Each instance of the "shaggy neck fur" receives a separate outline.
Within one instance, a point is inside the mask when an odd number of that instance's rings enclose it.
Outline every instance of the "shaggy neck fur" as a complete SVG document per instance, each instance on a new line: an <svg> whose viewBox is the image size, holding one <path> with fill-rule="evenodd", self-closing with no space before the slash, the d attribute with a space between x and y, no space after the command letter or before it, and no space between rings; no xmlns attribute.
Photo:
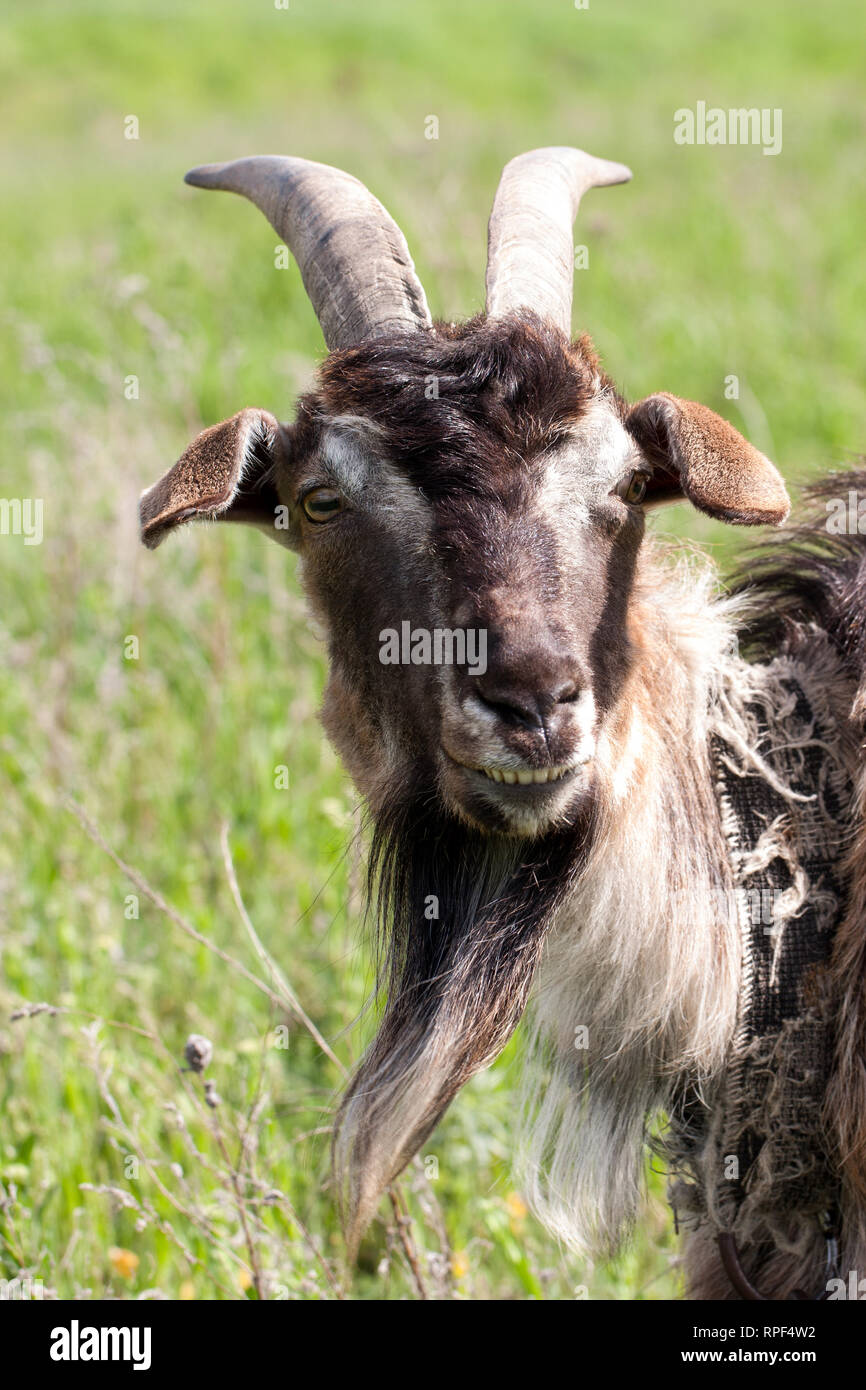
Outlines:
<svg viewBox="0 0 866 1390"><path fill-rule="evenodd" d="M634 602L642 656L626 699L622 733L602 753L607 798L583 872L550 931L536 987L524 1098L525 1134L521 1164L526 1191L543 1220L571 1247L612 1252L629 1226L639 1197L647 1122L657 1111L673 1112L689 1089L710 1096L735 1025L740 947L728 861L708 760L708 735L720 685L730 679L735 662L727 606L711 604L707 579L688 571L683 585L645 562Z"/></svg>

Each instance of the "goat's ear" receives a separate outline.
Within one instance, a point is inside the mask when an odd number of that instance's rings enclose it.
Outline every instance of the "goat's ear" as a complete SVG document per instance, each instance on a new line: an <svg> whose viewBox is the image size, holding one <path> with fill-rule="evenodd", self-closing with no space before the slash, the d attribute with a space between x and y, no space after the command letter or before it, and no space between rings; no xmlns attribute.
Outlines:
<svg viewBox="0 0 866 1390"><path fill-rule="evenodd" d="M142 494L140 505L141 536L144 544L152 549L159 545L168 533L183 522L195 519L238 521L257 526L285 545L293 543L291 531L280 526L280 501L275 480L276 469L288 454L288 434L267 411L247 408L230 419L200 432L178 461L158 482Z"/></svg>
<svg viewBox="0 0 866 1390"><path fill-rule="evenodd" d="M663 392L651 396L631 407L624 423L656 470L649 489L648 501L665 501L682 494L701 510L718 519L739 525L782 524L791 508L784 482L774 465L726 421L705 406Z"/></svg>

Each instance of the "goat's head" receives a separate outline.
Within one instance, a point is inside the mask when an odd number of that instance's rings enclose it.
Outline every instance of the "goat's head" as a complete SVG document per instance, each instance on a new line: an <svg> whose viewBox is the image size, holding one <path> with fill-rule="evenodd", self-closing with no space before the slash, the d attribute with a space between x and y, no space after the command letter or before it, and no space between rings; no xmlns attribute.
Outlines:
<svg viewBox="0 0 866 1390"><path fill-rule="evenodd" d="M570 225L585 189L628 179L628 169L569 149L548 149L515 158L504 171L490 223L486 314L461 327L434 327L402 235L380 204L357 181L338 171L298 159L258 158L192 171L189 183L243 193L262 208L295 253L330 349L315 391L300 401L295 424L285 427L264 411L248 409L199 436L168 475L142 499L144 539L152 547L176 524L194 516L251 522L302 553L305 582L317 615L329 630L330 680L325 705L326 726L374 812L418 779L451 811L481 828L534 836L573 817L593 794L598 743L616 709L631 662L628 599L647 503L683 494L708 513L737 523L780 521L787 509L784 487L773 466L710 410L663 394L628 409L601 371L588 340L569 342L573 256Z"/></svg>
<svg viewBox="0 0 866 1390"><path fill-rule="evenodd" d="M299 159L257 158L192 171L189 183L242 193L260 207L293 251L330 348L315 390L301 399L291 426L253 408L205 431L142 500L143 541L153 548L179 523L197 517L251 523L302 554L304 585L329 637L330 673L324 712L326 726L372 811L379 898L392 940L389 1001L382 1029L343 1105L340 1142L351 1155L355 1233L373 1209L377 1193L422 1141L457 1088L502 1046L521 1013L552 905L569 877L627 724L628 683L640 638L633 630L629 605L647 505L684 495L709 515L742 524L782 521L789 503L776 468L723 420L704 407L661 393L628 408L600 367L588 339L571 342L572 220L587 188L627 181L629 170L568 148L533 151L511 162L503 174L490 223L486 313L461 326L433 325L403 237L381 205L349 175ZM439 894L443 919L433 933L424 907Z"/></svg>

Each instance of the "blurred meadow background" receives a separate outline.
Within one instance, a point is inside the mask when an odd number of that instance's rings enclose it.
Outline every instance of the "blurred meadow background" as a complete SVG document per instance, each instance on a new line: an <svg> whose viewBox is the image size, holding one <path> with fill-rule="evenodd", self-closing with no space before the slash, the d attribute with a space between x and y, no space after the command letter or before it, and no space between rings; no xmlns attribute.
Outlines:
<svg viewBox="0 0 866 1390"><path fill-rule="evenodd" d="M851 0L711 3L509 0L293 0L56 2L7 0L0 25L3 497L44 499L43 543L0 535L0 1278L41 1280L46 1298L673 1298L680 1284L662 1177L653 1173L635 1241L613 1267L563 1254L532 1220L509 1172L519 1039L464 1091L367 1236L353 1280L346 1275L327 1180L328 1127L335 1094L373 1027L360 913L356 799L315 721L323 680L322 644L308 627L291 556L241 529L191 528L153 556L137 543L137 499L203 427L253 404L288 418L324 347L296 269L274 268L275 234L248 203L183 187L188 166L255 153L294 153L342 166L363 179L403 225L436 316L461 318L482 308L486 221L502 164L538 144L575 144L633 167L633 184L587 195L574 238L589 248L589 269L577 271L575 329L590 329L608 368L630 397L665 388L718 409L776 461L792 484L851 459L866 443L862 387L866 197L860 5ZM673 112L697 103L783 109L783 148L676 146ZM744 537L675 507L660 525L706 543L727 566ZM204 1035L214 1050L206 1071L183 1070L187 1036Z"/></svg>

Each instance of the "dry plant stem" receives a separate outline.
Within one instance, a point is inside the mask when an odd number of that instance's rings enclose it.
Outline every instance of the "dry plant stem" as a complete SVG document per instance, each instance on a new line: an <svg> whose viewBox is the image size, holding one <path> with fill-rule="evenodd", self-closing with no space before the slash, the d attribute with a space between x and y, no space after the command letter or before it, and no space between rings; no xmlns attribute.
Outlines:
<svg viewBox="0 0 866 1390"><path fill-rule="evenodd" d="M119 1020L108 1019L89 1010L76 1007L52 1005L45 1001L26 1005L14 1011L10 1016L10 1021L14 1022L32 1018L44 1013L54 1016L60 1015L84 1017L105 1027L132 1032L164 1047L162 1043L151 1030Z"/></svg>
<svg viewBox="0 0 866 1390"><path fill-rule="evenodd" d="M108 855L115 864L149 901L186 935L212 952L234 969L278 1006L291 1008L305 1026L310 1028L317 1043L344 1074L344 1069L322 1038L292 997L284 997L250 971L239 961L197 930L153 888L141 874L119 856L105 840L82 806L70 796L65 796L64 800L69 810L78 820L92 841Z"/></svg>
<svg viewBox="0 0 866 1390"><path fill-rule="evenodd" d="M12 1255L19 1268L23 1268L26 1263L23 1252L23 1248L12 1213L13 1198L7 1193L6 1186L0 1182L0 1213L4 1214L8 1233L0 1233L4 1244ZM17 1247L12 1244L10 1237L16 1241Z"/></svg>
<svg viewBox="0 0 866 1390"><path fill-rule="evenodd" d="M314 1237L289 1200L283 1195L278 1206L284 1210L289 1220L300 1232L302 1237L309 1249L313 1252L321 1267L327 1281L338 1300L345 1300L346 1295L344 1290L334 1275L326 1258L316 1245Z"/></svg>
<svg viewBox="0 0 866 1390"><path fill-rule="evenodd" d="M260 1301L264 1301L264 1287L257 1249L248 1222L243 1193L238 1174L238 1165L232 1163L225 1143L217 1114L214 1112L211 1117L211 1130L224 1161L228 1173L238 1215L244 1234L256 1296Z"/></svg>
<svg viewBox="0 0 866 1390"><path fill-rule="evenodd" d="M59 1276L64 1275L68 1269L71 1263L72 1257L79 1242L81 1233L78 1227L74 1228L61 1258L56 1268L55 1275L55 1279L59 1279Z"/></svg>
<svg viewBox="0 0 866 1390"><path fill-rule="evenodd" d="M427 1301L429 1296L420 1268L416 1251L410 1235L411 1218L401 1203L401 1194L396 1185L392 1184L387 1190L393 1208L396 1228L401 1244L415 1283L419 1299Z"/></svg>
<svg viewBox="0 0 866 1390"><path fill-rule="evenodd" d="M260 940L247 911L238 885L228 838L229 828L227 822L223 822L220 833L220 840L224 864L231 893L243 925L259 958L269 971L286 1004L303 1023L320 1048L345 1077L346 1069L333 1052L303 1008L286 978Z"/></svg>
<svg viewBox="0 0 866 1390"><path fill-rule="evenodd" d="M412 1166L418 1178L419 1183L423 1182L426 1202L428 1203L434 1228L444 1254L450 1258L451 1252L450 1240L448 1235L443 1212L439 1200L427 1179L422 1158L417 1154L412 1161Z"/></svg>
<svg viewBox="0 0 866 1390"><path fill-rule="evenodd" d="M439 1201L426 1177L423 1161L417 1154L411 1163L419 1184L423 1184L423 1199L418 1187L414 1188L423 1215L429 1222L438 1241L444 1264L441 1280L437 1276L437 1282L449 1298L454 1293L455 1283L451 1264L452 1250L443 1212Z"/></svg>
<svg viewBox="0 0 866 1390"><path fill-rule="evenodd" d="M126 1209L146 1218L151 1225L181 1252L191 1269L203 1266L203 1261L193 1254L174 1230L168 1221L160 1218L150 1202L144 1199L140 1202L130 1199L129 1194L109 1184L98 1184L82 1182L78 1184L79 1191L108 1197ZM116 1147L119 1147L117 1135L109 1128L108 1132ZM214 1280L218 1287L230 1293L218 1280Z"/></svg>

